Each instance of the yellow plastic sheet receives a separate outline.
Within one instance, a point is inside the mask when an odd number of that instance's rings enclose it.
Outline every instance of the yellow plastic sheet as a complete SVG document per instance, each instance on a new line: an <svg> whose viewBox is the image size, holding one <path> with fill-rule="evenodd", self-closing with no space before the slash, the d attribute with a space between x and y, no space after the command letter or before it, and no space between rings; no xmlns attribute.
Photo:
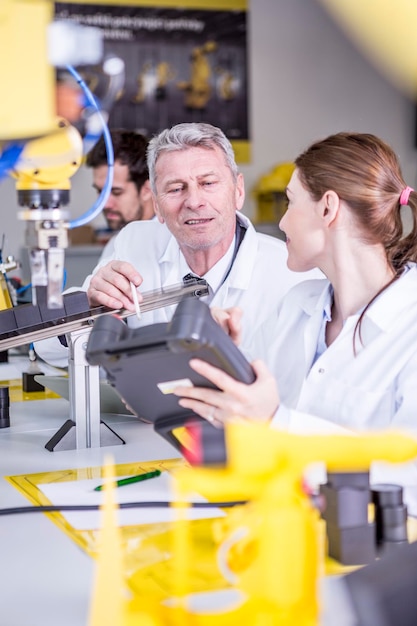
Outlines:
<svg viewBox="0 0 417 626"><path fill-rule="evenodd" d="M142 525L122 526L121 531L125 580L135 597L151 597L156 601L168 597L172 591L172 578L175 567L172 559L173 523L158 523ZM224 520L208 519L190 521L190 534L193 559L189 579L193 585L189 592L214 591L230 587L218 570L216 559L218 546L216 539L220 524L224 524ZM48 505L52 504L40 489L43 484L91 479L103 479L103 467L99 466L6 477L7 480L35 505ZM54 512L45 514L79 546L93 558L97 557L98 537L98 530L79 530L72 527L60 512ZM115 467L115 477L139 474L157 469L171 472L185 465L185 460L176 459L120 464ZM331 559L326 559L326 575L342 574L357 568L343 566ZM408 524L409 541L417 540L417 519L410 518Z"/></svg>
<svg viewBox="0 0 417 626"><path fill-rule="evenodd" d="M171 591L170 584L173 569L172 554L172 522L142 525L122 526L121 532L126 582L135 595L151 594L155 598L165 598ZM193 571L190 577L193 581L193 591L222 589L228 586L219 572L216 563L216 546L213 538L216 519L203 519L190 522L193 556ZM6 477L8 481L35 505L53 505L41 490L41 485L50 483L103 478L103 468L99 466ZM92 557L96 559L98 544L98 530L79 530L72 527L59 511L45 514L78 545ZM135 475L157 469L170 472L186 463L181 459L171 459L115 465L115 477L122 476Z"/></svg>
<svg viewBox="0 0 417 626"><path fill-rule="evenodd" d="M24 392L22 386L22 379L14 379L10 380L1 381L0 386L9 386L9 397L11 402L16 402L37 400L54 399L60 398L60 396L49 390L46 387L44 391Z"/></svg>

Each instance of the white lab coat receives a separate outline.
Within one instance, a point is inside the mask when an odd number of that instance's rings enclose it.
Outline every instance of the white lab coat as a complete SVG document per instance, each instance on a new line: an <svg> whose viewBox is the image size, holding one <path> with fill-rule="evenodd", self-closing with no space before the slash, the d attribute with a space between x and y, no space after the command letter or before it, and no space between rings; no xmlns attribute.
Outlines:
<svg viewBox="0 0 417 626"><path fill-rule="evenodd" d="M273 420L275 426L302 433L330 430L335 433L340 428L358 431L402 429L417 437L417 264L409 264L409 269L380 296L367 311L363 320L361 334L363 345L356 339L356 357L353 348L353 332L359 315L349 317L338 337L313 364L323 317L324 304L329 292L328 280L307 281L298 285L287 294L278 319L271 318L253 339L251 354L265 358L276 378L282 403ZM406 492L409 509L417 515L417 467L414 462L401 467L377 463L373 466L371 476L373 482L397 482L410 487Z"/></svg>
<svg viewBox="0 0 417 626"><path fill-rule="evenodd" d="M301 280L305 280L306 274L292 272L287 267L287 252L285 244L279 239L256 232L250 221L242 214L238 212L238 219L247 229L230 272L226 279L214 295L210 305L225 308L237 306L243 310L243 334L241 346L244 351L252 336L272 312L276 312L280 307L284 296L291 287ZM127 261L135 267L144 278L140 289L142 293L156 289L182 283L182 267L186 265L176 240L164 224L152 220L133 222L125 226L114 239L114 253L112 258ZM45 361L59 367L66 367L68 363L67 349L60 345L57 339L53 338L34 343L36 351ZM133 326L170 321L175 309L175 305L144 313L140 323L135 316L128 317L128 323ZM91 278L91 274L84 282L82 289L87 290ZM93 273L110 260L107 258L98 264Z"/></svg>
<svg viewBox="0 0 417 626"><path fill-rule="evenodd" d="M115 241L117 236L120 231L115 231L104 246L101 254L98 260L97 265L101 265L105 264L113 258L115 251ZM157 221L156 215L151 218L152 221Z"/></svg>
<svg viewBox="0 0 417 626"><path fill-rule="evenodd" d="M115 240L117 236L117 232L111 236L104 246L101 254L97 264L102 263L111 259L114 253Z"/></svg>

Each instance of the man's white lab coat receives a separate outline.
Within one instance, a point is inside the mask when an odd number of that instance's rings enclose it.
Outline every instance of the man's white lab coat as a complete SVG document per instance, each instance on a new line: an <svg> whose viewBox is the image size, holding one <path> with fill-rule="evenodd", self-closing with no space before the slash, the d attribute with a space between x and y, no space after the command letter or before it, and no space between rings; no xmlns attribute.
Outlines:
<svg viewBox="0 0 417 626"><path fill-rule="evenodd" d="M250 221L240 211L237 216L241 224L247 229L231 269L226 279L216 292L209 305L224 308L239 306L243 311L243 335L241 345L243 351L253 335L273 311L278 310L287 291L298 282L306 278L306 274L292 272L287 267L287 252L285 244L279 239L256 232ZM141 293L181 283L183 278L182 268L186 265L177 242L165 225L154 220L133 222L125 226L114 239L114 253L112 258L127 261L133 265L144 278L140 288ZM58 367L66 367L68 363L68 350L60 345L57 338L36 342L35 347L37 353L46 361ZM128 323L135 326L170 321L175 310L175 305L143 313L140 323L135 316L128 317ZM91 274L85 281L81 289L87 290L91 278ZM104 261L98 264L93 273L110 259L107 256Z"/></svg>

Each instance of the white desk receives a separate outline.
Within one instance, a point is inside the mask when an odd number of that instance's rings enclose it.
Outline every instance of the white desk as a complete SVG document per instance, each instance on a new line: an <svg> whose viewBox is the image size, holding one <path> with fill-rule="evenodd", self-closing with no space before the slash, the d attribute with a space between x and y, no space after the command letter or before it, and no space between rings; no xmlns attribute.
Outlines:
<svg viewBox="0 0 417 626"><path fill-rule="evenodd" d="M48 518L42 513L0 516L0 626L86 626L93 581L94 561L86 554ZM126 445L90 449L50 452L43 446L69 416L69 402L63 399L44 400L12 403L10 407L10 428L0 430L0 476L24 474L71 468L101 465L106 455L111 453L116 463L121 463L178 457L176 450L163 439L155 434L152 427L138 422L133 416L104 416L105 421L126 441ZM4 479L0 477L0 508L31 505L29 501Z"/></svg>
<svg viewBox="0 0 417 626"><path fill-rule="evenodd" d="M87 626L94 574L94 561L84 552L43 513L0 516L0 626ZM10 428L0 430L0 508L31 505L29 501L2 477L6 476L96 466L101 465L108 454L112 455L116 464L178 457L177 451L161 437L155 434L152 427L141 423L131 416L103 416L104 420L126 441L126 445L54 452L46 451L44 445L69 416L69 402L63 398L11 403L10 408ZM344 587L337 579L324 581L323 591L324 612L320 626L355 626L348 600L345 596Z"/></svg>

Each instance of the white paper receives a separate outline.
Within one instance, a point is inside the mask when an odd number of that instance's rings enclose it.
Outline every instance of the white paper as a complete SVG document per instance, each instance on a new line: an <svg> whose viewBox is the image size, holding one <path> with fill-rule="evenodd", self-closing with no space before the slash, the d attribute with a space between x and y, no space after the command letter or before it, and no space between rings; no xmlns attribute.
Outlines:
<svg viewBox="0 0 417 626"><path fill-rule="evenodd" d="M39 489L43 492L53 505L100 505L103 500L103 492L97 492L93 489L104 482L99 479L86 479L88 480L71 481L38 485ZM154 501L172 501L174 497L173 492L173 477L167 472L163 472L160 476L145 481L119 487L115 489L116 503ZM147 508L118 509L117 513L119 526L146 524L175 521L176 511L168 507L164 508ZM101 511L65 511L61 513L72 527L79 530L96 529L100 527L101 519ZM199 519L219 517L224 516L224 512L218 508L187 508L187 519ZM193 494L188 500L195 502L207 502L207 500L198 494Z"/></svg>
<svg viewBox="0 0 417 626"><path fill-rule="evenodd" d="M22 378L22 373L30 371L30 364L29 357L26 358L12 359L12 361L7 363L0 363L0 381L14 380ZM64 375L64 373L60 370L43 362L37 362L39 369L39 373L54 375Z"/></svg>
<svg viewBox="0 0 417 626"><path fill-rule="evenodd" d="M0 363L0 380L3 381L11 380L20 379L22 375L22 370L14 365L7 363Z"/></svg>

